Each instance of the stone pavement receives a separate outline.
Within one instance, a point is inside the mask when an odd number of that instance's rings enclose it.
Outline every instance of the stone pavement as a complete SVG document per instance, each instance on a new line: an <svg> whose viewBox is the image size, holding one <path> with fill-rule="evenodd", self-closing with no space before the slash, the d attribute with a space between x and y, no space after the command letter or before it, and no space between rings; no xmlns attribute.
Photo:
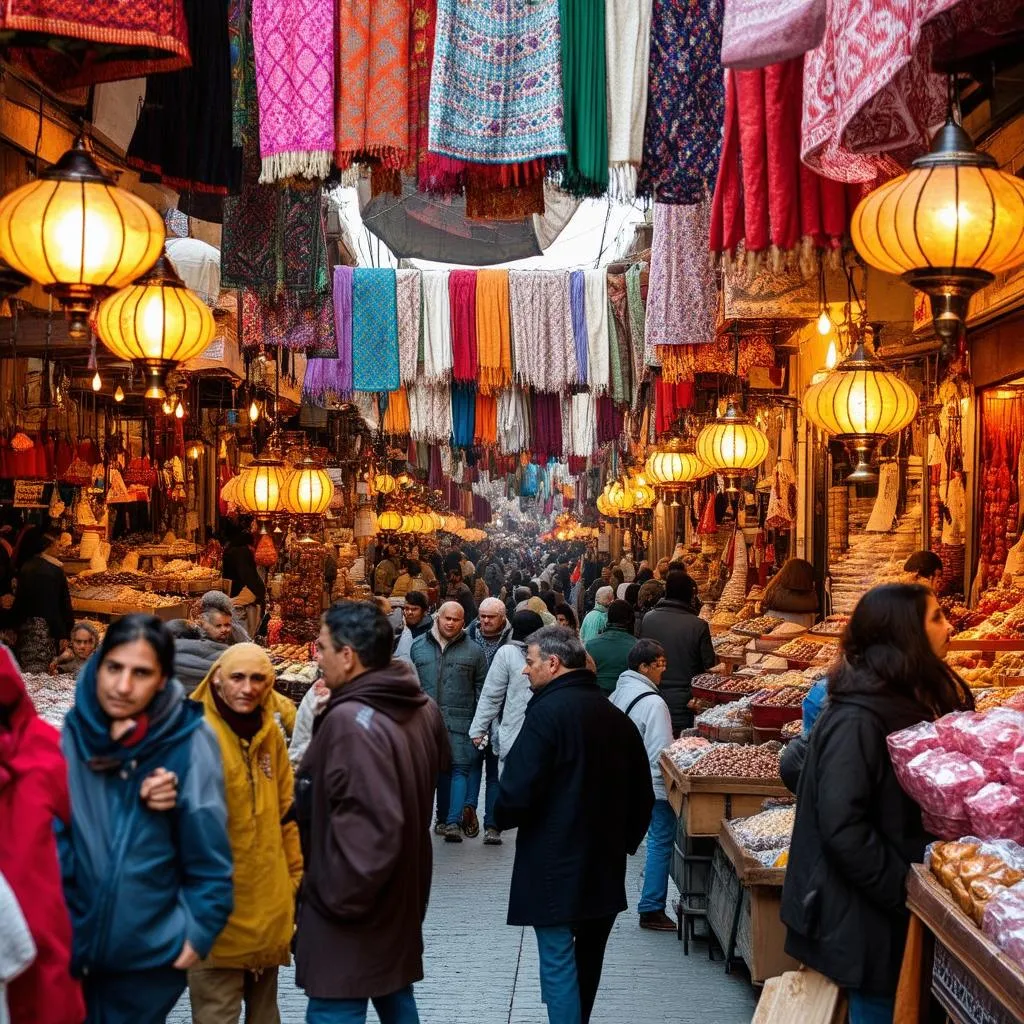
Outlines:
<svg viewBox="0 0 1024 1024"><path fill-rule="evenodd" d="M514 834L500 847L483 847L480 838L452 845L435 836L435 859L431 901L425 925L425 979L415 987L422 1024L548 1024L540 993L536 944L532 930L505 925L508 890L514 853ZM610 939L592 1024L749 1024L757 996L742 970L726 976L721 960L708 961L706 943L698 941L687 958L674 935L640 931L634 910L639 896L644 847L629 863L627 889L631 910L620 915ZM291 969L282 971L279 1000L283 1024L303 1024L306 999L294 986ZM187 994L168 1020L173 1024L190 1024ZM369 1021L379 1020L371 1009Z"/></svg>

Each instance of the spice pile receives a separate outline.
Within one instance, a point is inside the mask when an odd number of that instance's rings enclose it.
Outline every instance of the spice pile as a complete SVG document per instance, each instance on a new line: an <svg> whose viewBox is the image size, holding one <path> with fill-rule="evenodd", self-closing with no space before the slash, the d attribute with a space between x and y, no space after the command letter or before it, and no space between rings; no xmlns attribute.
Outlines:
<svg viewBox="0 0 1024 1024"><path fill-rule="evenodd" d="M676 739L672 745L663 751L678 769L684 771L693 765L696 761L710 752L713 748L709 741L701 737L689 736Z"/></svg>
<svg viewBox="0 0 1024 1024"><path fill-rule="evenodd" d="M779 755L780 745L775 742L756 746L743 746L735 744L720 745L698 760L686 773L692 777L732 777L737 778L775 780L779 779Z"/></svg>
<svg viewBox="0 0 1024 1024"><path fill-rule="evenodd" d="M735 624L732 628L732 632L741 635L754 638L765 636L781 625L784 620L775 616L765 614L755 618Z"/></svg>

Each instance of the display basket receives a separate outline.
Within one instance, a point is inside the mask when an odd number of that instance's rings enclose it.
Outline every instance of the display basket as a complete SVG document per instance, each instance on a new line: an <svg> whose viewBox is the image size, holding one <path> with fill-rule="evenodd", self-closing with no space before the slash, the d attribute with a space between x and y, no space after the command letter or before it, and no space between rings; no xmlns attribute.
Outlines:
<svg viewBox="0 0 1024 1024"><path fill-rule="evenodd" d="M274 689L281 694L291 700L298 706L301 702L312 685L314 681L307 681L279 678L275 681Z"/></svg>
<svg viewBox="0 0 1024 1024"><path fill-rule="evenodd" d="M779 730L788 722L802 718L802 709L801 705L791 706L776 706L759 704L756 699L750 705L753 726L757 729L768 730Z"/></svg>

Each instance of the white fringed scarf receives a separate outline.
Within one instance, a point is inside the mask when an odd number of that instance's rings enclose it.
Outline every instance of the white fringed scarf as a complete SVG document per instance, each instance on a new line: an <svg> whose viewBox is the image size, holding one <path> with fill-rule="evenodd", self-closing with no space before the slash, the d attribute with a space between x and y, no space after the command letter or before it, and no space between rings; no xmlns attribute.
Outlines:
<svg viewBox="0 0 1024 1024"><path fill-rule="evenodd" d="M429 383L442 383L450 378L453 367L453 358L448 271L424 271L422 275L424 351L424 365L423 380Z"/></svg>
<svg viewBox="0 0 1024 1024"><path fill-rule="evenodd" d="M585 298L588 345L588 381L590 389L597 395L606 394L610 386L610 350L608 310L607 273L604 268L585 271Z"/></svg>
<svg viewBox="0 0 1024 1024"><path fill-rule="evenodd" d="M616 200L628 202L635 197L638 172L642 158L648 87L648 70L653 0L605 0L607 99L609 138L609 194Z"/></svg>
<svg viewBox="0 0 1024 1024"><path fill-rule="evenodd" d="M396 276L400 373L401 383L407 385L413 383L417 375L422 303L421 290L421 271L414 269L397 269Z"/></svg>

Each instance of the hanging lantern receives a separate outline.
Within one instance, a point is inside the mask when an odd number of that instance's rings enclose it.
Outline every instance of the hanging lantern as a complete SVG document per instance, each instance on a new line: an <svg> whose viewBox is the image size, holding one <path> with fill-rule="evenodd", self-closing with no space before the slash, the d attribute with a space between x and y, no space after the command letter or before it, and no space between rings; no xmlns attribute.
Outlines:
<svg viewBox="0 0 1024 1024"><path fill-rule="evenodd" d="M192 440L187 447L187 457L194 460L198 460L202 455L204 447L201 441L197 440Z"/></svg>
<svg viewBox="0 0 1024 1024"><path fill-rule="evenodd" d="M603 491L596 500L596 507L599 513L606 518L617 518L617 513L614 507L611 503L605 491Z"/></svg>
<svg viewBox="0 0 1024 1024"><path fill-rule="evenodd" d="M283 503L285 510L294 514L317 515L325 513L330 506L334 493L334 485L329 475L319 463L309 455L296 464L286 479L283 494Z"/></svg>
<svg viewBox="0 0 1024 1024"><path fill-rule="evenodd" d="M648 478L655 488L670 491L678 491L687 485L711 474L712 470L699 459L694 450L692 442L679 438L675 438L652 451L647 458L645 468Z"/></svg>
<svg viewBox="0 0 1024 1024"><path fill-rule="evenodd" d="M435 532L444 528L445 519L437 512L431 509L427 514L429 515L431 521L432 531L430 532Z"/></svg>
<svg viewBox="0 0 1024 1024"><path fill-rule="evenodd" d="M953 343L964 329L970 296L993 281L995 275L1024 262L1024 180L1000 170L994 157L975 148L968 133L950 117L934 138L930 152L914 160L910 171L875 190L860 202L851 220L851 235L857 251L872 266L895 275L930 296L935 332L948 344Z"/></svg>
<svg viewBox="0 0 1024 1024"><path fill-rule="evenodd" d="M99 304L96 319L96 331L103 343L119 357L143 368L147 378L146 398L162 398L166 392L164 381L166 374L178 364L200 355L213 339L216 330L212 312L197 295L186 287L166 256L161 255L150 271L129 287L123 288Z"/></svg>
<svg viewBox="0 0 1024 1024"><path fill-rule="evenodd" d="M399 530L400 533L417 534L427 532L424 521L424 517L418 511L402 517L402 524Z"/></svg>
<svg viewBox="0 0 1024 1024"><path fill-rule="evenodd" d="M461 530L466 529L466 520L461 515L450 515L445 517L443 529L447 532L456 534Z"/></svg>
<svg viewBox="0 0 1024 1024"><path fill-rule="evenodd" d="M257 515L269 515L282 510L282 493L287 474L284 463L277 459L262 457L253 461L241 472L237 492L237 504L246 512Z"/></svg>
<svg viewBox="0 0 1024 1024"><path fill-rule="evenodd" d="M397 488L397 484L395 478L387 473L378 474L373 477L373 488L375 492L386 496L394 493Z"/></svg>
<svg viewBox="0 0 1024 1024"><path fill-rule="evenodd" d="M399 513L393 510L387 510L378 517L377 524L378 528L384 532L397 532L401 529L403 518Z"/></svg>
<svg viewBox="0 0 1024 1024"><path fill-rule="evenodd" d="M88 336L88 317L96 300L131 283L135 278L149 270L161 253L165 237L164 223L157 211L138 197L116 186L100 169L80 136L60 160L34 181L11 192L0 201L0 256L16 271L27 274L60 302L70 318L69 334L78 340Z"/></svg>
<svg viewBox="0 0 1024 1024"><path fill-rule="evenodd" d="M268 533L263 533L260 537L255 550L255 560L257 565L264 568L271 568L277 564L278 558L278 554L277 549L274 543L272 534Z"/></svg>
<svg viewBox="0 0 1024 1024"><path fill-rule="evenodd" d="M725 414L704 428L697 437L695 447L697 457L714 472L721 472L728 481L727 491L734 492L738 491L737 482L741 476L759 466L767 458L769 442L765 434L736 409L734 400L730 398Z"/></svg>
<svg viewBox="0 0 1024 1024"><path fill-rule="evenodd" d="M854 471L848 479L855 482L874 479L876 475L870 467L870 457L877 444L886 437L899 432L913 422L918 410L918 399L912 388L877 359L868 355L864 343L860 342L852 354L824 379L808 387L802 402L804 413L813 423L836 440L842 442L855 454L857 461Z"/></svg>
<svg viewBox="0 0 1024 1024"><path fill-rule="evenodd" d="M239 505L239 500L237 495L239 483L241 478L239 474L230 478L223 486L220 491L220 499L227 504Z"/></svg>
<svg viewBox="0 0 1024 1024"><path fill-rule="evenodd" d="M634 511L641 511L649 509L656 503L657 496L654 490L647 482L643 476L636 476L631 479L630 483L633 496Z"/></svg>
<svg viewBox="0 0 1024 1024"><path fill-rule="evenodd" d="M362 505L355 511L353 533L355 538L366 538L375 536L378 531L378 523L377 519L369 505Z"/></svg>

